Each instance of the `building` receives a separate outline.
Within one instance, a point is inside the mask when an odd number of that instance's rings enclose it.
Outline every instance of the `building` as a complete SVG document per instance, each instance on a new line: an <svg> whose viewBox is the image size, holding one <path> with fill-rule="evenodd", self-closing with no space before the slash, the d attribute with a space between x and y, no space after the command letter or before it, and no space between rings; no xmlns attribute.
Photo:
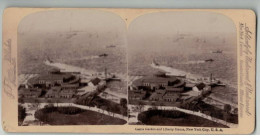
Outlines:
<svg viewBox="0 0 260 138"><path fill-rule="evenodd" d="M147 77L143 78L142 82L142 86L144 86L148 87L153 90L154 90L166 87L167 85L168 87L168 83L174 83L177 79L172 77L170 78L160 77L150 76L152 77Z"/></svg>
<svg viewBox="0 0 260 138"><path fill-rule="evenodd" d="M180 99L180 93L186 92L185 91L185 85L186 85L185 81L179 79L175 77L171 77L167 76L163 73L158 73L152 76L145 76L142 78L133 82L133 89L129 90L129 100L143 100L144 98L143 96L145 91L145 95L149 96L148 100L149 99L151 101L163 103L164 102L169 102L174 103ZM143 93L140 92L143 91Z"/></svg>
<svg viewBox="0 0 260 138"><path fill-rule="evenodd" d="M79 86L80 80L81 79L77 76L73 75L70 73L61 72L58 70L53 70L47 73L41 74L28 80L28 84L30 87L37 88L48 88L56 86L61 86L68 87L72 86L73 87ZM70 83L70 86L67 86L69 85ZM74 86L71 85L74 84Z"/></svg>
<svg viewBox="0 0 260 138"><path fill-rule="evenodd" d="M19 94L27 97L31 96L32 97L38 97L43 93L38 90L42 90L46 91L46 94L42 95L46 98L72 98L77 92L77 90L80 86L80 80L79 76L76 75L68 72L59 72L61 71L57 69L53 69L47 73L44 73L36 76L28 80L26 87L27 85L28 87L28 89L19 89ZM36 93L32 93L32 89L33 91L37 90L37 92Z"/></svg>
<svg viewBox="0 0 260 138"><path fill-rule="evenodd" d="M75 96L77 92L76 89L64 89L61 87L51 87L53 88L49 89L45 95L46 98L73 98L74 94Z"/></svg>
<svg viewBox="0 0 260 138"><path fill-rule="evenodd" d="M149 98L149 100L154 101L163 101L163 96L165 95L166 91L164 90L157 90L153 93L152 94Z"/></svg>
<svg viewBox="0 0 260 138"><path fill-rule="evenodd" d="M49 89L45 95L46 98L59 98L59 94L61 90L61 87L51 87L53 88Z"/></svg>
<svg viewBox="0 0 260 138"><path fill-rule="evenodd" d="M171 102L175 103L180 97L181 96L177 93L170 92L166 92L163 96L162 98L164 102Z"/></svg>
<svg viewBox="0 0 260 138"><path fill-rule="evenodd" d="M42 93L42 89L32 88L20 88L19 91L19 97L26 98L36 98L40 97Z"/></svg>
<svg viewBox="0 0 260 138"><path fill-rule="evenodd" d="M150 101L166 102L173 102L173 103L177 101L178 98L179 100L180 95L179 93L169 92L168 92L164 90L156 90L149 98Z"/></svg>
<svg viewBox="0 0 260 138"><path fill-rule="evenodd" d="M180 80L175 77L168 77L161 74L160 75L156 74L157 75L150 76L146 76L140 79L133 82L133 87L139 89L149 89L155 91L157 89L167 89L168 87L169 91L173 88L183 88L184 90L184 87L186 83L182 80ZM182 89L176 89L176 91L181 91Z"/></svg>
<svg viewBox="0 0 260 138"><path fill-rule="evenodd" d="M203 83L198 83L200 84L196 84L192 89L192 90L197 92L201 92L205 89L209 87L205 87L207 86Z"/></svg>
<svg viewBox="0 0 260 138"><path fill-rule="evenodd" d="M94 78L96 79L92 79L88 84L90 86L96 86L102 81L98 78Z"/></svg>
<svg viewBox="0 0 260 138"><path fill-rule="evenodd" d="M77 89L78 93L80 92L81 93L86 93L93 92L98 88L95 86L85 86L79 89Z"/></svg>
<svg viewBox="0 0 260 138"><path fill-rule="evenodd" d="M128 91L128 96L129 100L143 100L144 99L146 95L146 91L140 90L130 90L132 91Z"/></svg>
<svg viewBox="0 0 260 138"><path fill-rule="evenodd" d="M69 84L71 83L65 83L61 84L62 89L75 89L79 88L79 83Z"/></svg>
<svg viewBox="0 0 260 138"><path fill-rule="evenodd" d="M60 98L74 98L72 97L76 94L76 90L74 89L65 89L61 90L61 91L59 95Z"/></svg>
<svg viewBox="0 0 260 138"><path fill-rule="evenodd" d="M184 87L177 88L172 86L167 86L165 90L167 92L177 93L184 92Z"/></svg>

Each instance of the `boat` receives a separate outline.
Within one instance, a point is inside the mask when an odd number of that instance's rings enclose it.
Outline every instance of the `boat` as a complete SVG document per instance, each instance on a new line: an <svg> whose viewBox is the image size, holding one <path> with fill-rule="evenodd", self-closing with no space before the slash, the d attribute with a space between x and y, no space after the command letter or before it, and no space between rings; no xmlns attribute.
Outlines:
<svg viewBox="0 0 260 138"><path fill-rule="evenodd" d="M152 65L158 66L160 65L156 62L154 61L156 60L153 60Z"/></svg>
<svg viewBox="0 0 260 138"><path fill-rule="evenodd" d="M44 61L48 63L53 63L53 62L48 56L46 60Z"/></svg>
<svg viewBox="0 0 260 138"><path fill-rule="evenodd" d="M215 86L221 86L225 87L227 85L222 83L221 83L212 84Z"/></svg>
<svg viewBox="0 0 260 138"><path fill-rule="evenodd" d="M181 71L173 68L171 67L160 65L156 62L155 61L154 59L151 65L152 67L163 71L164 73L165 71L165 75L168 76L175 77L186 78L186 72Z"/></svg>
<svg viewBox="0 0 260 138"><path fill-rule="evenodd" d="M113 48L117 46L115 45L110 45L106 46L106 48Z"/></svg>
<svg viewBox="0 0 260 138"><path fill-rule="evenodd" d="M194 84L200 83L204 83L205 84L213 87L217 86L221 86L225 87L227 85L225 84L218 79L217 78L213 78L212 74L211 73L210 77L193 78L187 78L186 80L191 83Z"/></svg>
<svg viewBox="0 0 260 138"><path fill-rule="evenodd" d="M99 57L107 57L109 55L105 53L104 54L100 54Z"/></svg>
<svg viewBox="0 0 260 138"><path fill-rule="evenodd" d="M212 51L212 53L216 53L220 54L224 51L222 50L215 50L217 51Z"/></svg>
<svg viewBox="0 0 260 138"><path fill-rule="evenodd" d="M211 59L206 59L205 62L213 62L215 60Z"/></svg>

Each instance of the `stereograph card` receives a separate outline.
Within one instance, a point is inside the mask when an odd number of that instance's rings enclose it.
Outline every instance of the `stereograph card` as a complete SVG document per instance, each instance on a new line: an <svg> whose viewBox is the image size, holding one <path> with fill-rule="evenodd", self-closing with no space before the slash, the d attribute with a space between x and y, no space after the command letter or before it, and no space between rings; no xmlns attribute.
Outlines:
<svg viewBox="0 0 260 138"><path fill-rule="evenodd" d="M255 57L256 18L254 12L248 9L128 9L106 8L6 8L3 16L2 73L2 127L7 132L59 132L82 133L132 133L185 134L248 134L253 132L255 127Z"/></svg>

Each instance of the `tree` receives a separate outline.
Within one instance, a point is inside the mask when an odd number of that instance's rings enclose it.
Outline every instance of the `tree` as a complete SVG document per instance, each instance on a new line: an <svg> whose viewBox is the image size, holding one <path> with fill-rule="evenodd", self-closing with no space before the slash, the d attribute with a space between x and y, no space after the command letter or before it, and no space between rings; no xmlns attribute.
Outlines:
<svg viewBox="0 0 260 138"><path fill-rule="evenodd" d="M56 99L55 101L56 103L57 108L58 107L58 103L61 101L58 99Z"/></svg>
<svg viewBox="0 0 260 138"><path fill-rule="evenodd" d="M26 110L23 106L19 105L18 106L18 118L19 124L22 124L23 121L26 116Z"/></svg>
<svg viewBox="0 0 260 138"><path fill-rule="evenodd" d="M144 107L144 104L141 100L138 104L139 113L140 111L141 113Z"/></svg>
<svg viewBox="0 0 260 138"><path fill-rule="evenodd" d="M106 105L106 109L109 115L111 115L111 111L110 113L111 107L107 106Z"/></svg>
<svg viewBox="0 0 260 138"><path fill-rule="evenodd" d="M232 109L231 106L232 105L226 104L224 106L224 110L226 113L230 113L231 109Z"/></svg>
<svg viewBox="0 0 260 138"><path fill-rule="evenodd" d="M120 114L123 116L127 116L127 109L123 108L120 108Z"/></svg>
<svg viewBox="0 0 260 138"><path fill-rule="evenodd" d="M38 99L35 99L34 102L35 108L36 106L36 111L39 109L40 103Z"/></svg>
<svg viewBox="0 0 260 138"><path fill-rule="evenodd" d="M234 114L238 114L238 108L234 108L233 112Z"/></svg>
<svg viewBox="0 0 260 138"><path fill-rule="evenodd" d="M224 112L223 115L223 119L226 121L228 121L230 118L229 114L227 113L229 112Z"/></svg>
<svg viewBox="0 0 260 138"><path fill-rule="evenodd" d="M137 115L139 116L137 117L138 121L142 122L143 123L147 123L147 122L149 119L147 116L148 113L144 112Z"/></svg>
<svg viewBox="0 0 260 138"><path fill-rule="evenodd" d="M97 108L101 108L102 105L98 103L96 105Z"/></svg>
<svg viewBox="0 0 260 138"><path fill-rule="evenodd" d="M107 111L107 106L102 105L100 108L103 110L103 114L106 109Z"/></svg>
<svg viewBox="0 0 260 138"><path fill-rule="evenodd" d="M49 99L48 98L47 103L52 103L52 101L53 100Z"/></svg>
<svg viewBox="0 0 260 138"><path fill-rule="evenodd" d="M163 107L164 105L165 107L164 103L160 103L161 109L162 111Z"/></svg>
<svg viewBox="0 0 260 138"><path fill-rule="evenodd" d="M157 110L156 104L154 102L150 105L152 105L152 110Z"/></svg>
<svg viewBox="0 0 260 138"><path fill-rule="evenodd" d="M18 98L19 103L24 104L25 103L23 98Z"/></svg>
<svg viewBox="0 0 260 138"><path fill-rule="evenodd" d="M121 98L120 101L120 105L125 108L126 106L127 108L127 99L123 98Z"/></svg>

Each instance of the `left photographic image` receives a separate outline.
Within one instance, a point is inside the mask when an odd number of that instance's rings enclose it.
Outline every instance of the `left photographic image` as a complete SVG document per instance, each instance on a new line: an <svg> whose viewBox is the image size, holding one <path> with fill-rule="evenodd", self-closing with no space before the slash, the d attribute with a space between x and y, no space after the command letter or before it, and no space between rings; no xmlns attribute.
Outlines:
<svg viewBox="0 0 260 138"><path fill-rule="evenodd" d="M109 12L94 10L55 10L33 13L23 18L19 25L18 32L18 81L19 85L18 90L18 126L45 125L120 125L127 124L127 70L126 47L127 43L126 38L126 24L119 16Z"/></svg>

